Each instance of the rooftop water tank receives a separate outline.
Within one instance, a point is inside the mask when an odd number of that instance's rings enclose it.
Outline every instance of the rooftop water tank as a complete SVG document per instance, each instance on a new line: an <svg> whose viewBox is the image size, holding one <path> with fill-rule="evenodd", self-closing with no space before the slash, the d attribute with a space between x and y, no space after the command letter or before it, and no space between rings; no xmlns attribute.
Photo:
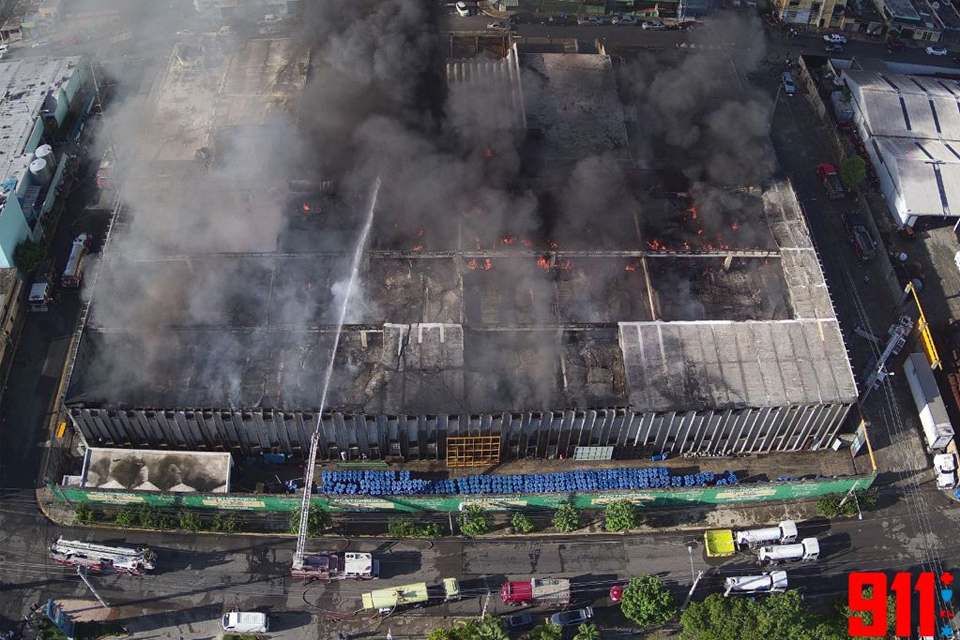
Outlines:
<svg viewBox="0 0 960 640"><path fill-rule="evenodd" d="M30 172L33 176L36 183L45 186L49 185L52 178L52 172L49 165L46 160L40 159L35 159L30 163L29 168Z"/></svg>
<svg viewBox="0 0 960 640"><path fill-rule="evenodd" d="M48 144L45 144L38 147L35 152L36 159L44 160L51 169L57 166L56 156L55 155L52 146Z"/></svg>

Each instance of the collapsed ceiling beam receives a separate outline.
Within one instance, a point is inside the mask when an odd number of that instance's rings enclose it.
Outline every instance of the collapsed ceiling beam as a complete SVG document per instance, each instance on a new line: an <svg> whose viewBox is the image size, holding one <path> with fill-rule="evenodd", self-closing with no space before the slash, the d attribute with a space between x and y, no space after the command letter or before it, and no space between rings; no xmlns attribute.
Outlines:
<svg viewBox="0 0 960 640"><path fill-rule="evenodd" d="M518 249L489 249L450 251L366 250L365 255L371 258L390 259L441 259L462 258L466 259L501 258L526 258L553 257L557 259L566 258L749 258L781 258L780 251L760 250L705 250L701 251L647 250L540 250ZM116 253L104 256L104 260L121 259L133 262L180 262L230 258L261 258L294 259L339 258L350 256L352 252L334 251L320 252L229 252L194 254L180 254L160 256L130 256Z"/></svg>

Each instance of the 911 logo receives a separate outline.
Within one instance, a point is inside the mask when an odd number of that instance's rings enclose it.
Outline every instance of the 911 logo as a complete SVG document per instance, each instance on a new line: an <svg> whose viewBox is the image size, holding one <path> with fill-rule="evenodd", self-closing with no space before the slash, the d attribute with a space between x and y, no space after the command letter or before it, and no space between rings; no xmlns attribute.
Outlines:
<svg viewBox="0 0 960 640"><path fill-rule="evenodd" d="M848 633L852 637L886 636L890 627L888 617L888 594L894 595L894 635L898 637L913 637L914 629L912 620L916 620L918 635L934 637L938 630L942 637L953 638L951 620L955 615L949 607L954 593L950 586L954 579L950 573L944 573L938 576L932 572L921 572L915 582L909 572L897 572L889 582L887 574L877 572L852 572L848 578L848 604L851 611L871 614L863 617L850 617L848 621ZM914 602L918 605L915 615L912 609Z"/></svg>

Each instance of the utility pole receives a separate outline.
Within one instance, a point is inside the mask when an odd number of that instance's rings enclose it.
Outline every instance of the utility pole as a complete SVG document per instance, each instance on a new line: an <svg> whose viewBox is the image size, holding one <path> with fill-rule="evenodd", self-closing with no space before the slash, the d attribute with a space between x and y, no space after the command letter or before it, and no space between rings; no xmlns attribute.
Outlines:
<svg viewBox="0 0 960 640"><path fill-rule="evenodd" d="M858 519L861 520L863 519L862 512L860 508L858 499L856 495L856 489L859 484L860 480L857 480L851 488L840 502L838 506L841 507L852 497L854 499L858 514Z"/></svg>
<svg viewBox="0 0 960 640"><path fill-rule="evenodd" d="M681 612L685 610L689 605L693 594L699 582L703 575L703 573L701 570L696 576L691 587L681 608Z"/></svg>
<svg viewBox="0 0 960 640"><path fill-rule="evenodd" d="M88 579L86 575L81 566L77 566L77 573L99 602L103 607L109 609L109 606L103 599L96 590L93 585Z"/></svg>

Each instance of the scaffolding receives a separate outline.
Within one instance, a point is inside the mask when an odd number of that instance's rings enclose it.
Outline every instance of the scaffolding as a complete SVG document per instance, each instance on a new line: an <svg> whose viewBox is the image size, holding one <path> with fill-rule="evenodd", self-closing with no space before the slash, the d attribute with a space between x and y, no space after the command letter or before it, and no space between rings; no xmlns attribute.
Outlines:
<svg viewBox="0 0 960 640"><path fill-rule="evenodd" d="M456 436L447 438L447 468L457 468L497 465L500 461L501 435L492 436Z"/></svg>

